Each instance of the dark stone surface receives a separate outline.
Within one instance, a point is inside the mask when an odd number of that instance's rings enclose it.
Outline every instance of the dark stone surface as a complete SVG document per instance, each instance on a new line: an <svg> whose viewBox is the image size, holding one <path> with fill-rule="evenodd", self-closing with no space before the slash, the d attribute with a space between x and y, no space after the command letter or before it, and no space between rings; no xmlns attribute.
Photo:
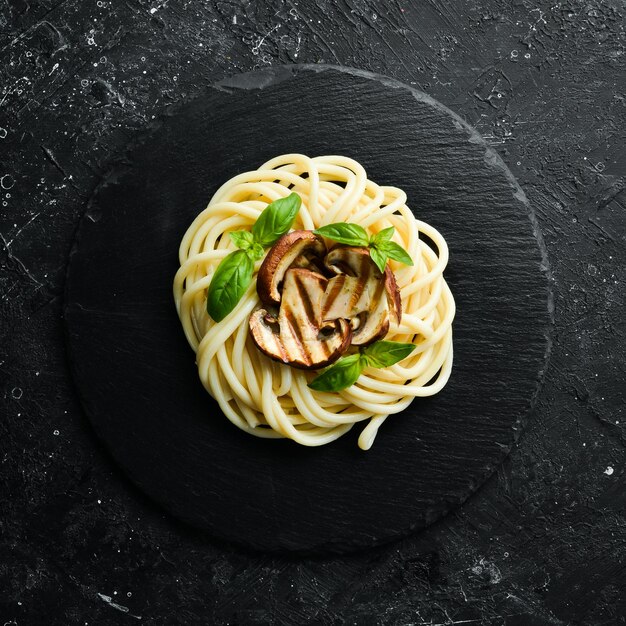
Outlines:
<svg viewBox="0 0 626 626"><path fill-rule="evenodd" d="M447 624L618 624L624 622L626 535L624 517L625 404L624 269L626 262L624 202L625 181L624 4L616 0L454 3L448 2L410 3L363 0L254 3L38 1L9 0L0 6L0 177L3 181L0 209L0 365L2 392L0 496L0 615L19 624L194 624L198 623ZM533 415L521 439L493 477L460 509L418 534L380 548L334 558L286 558L246 552L212 541L163 515L128 482L98 442L78 406L63 348L61 315L63 279L74 231L87 200L113 157L167 105L197 95L225 76L270 64L321 61L377 71L417 86L460 114L497 150L520 182L539 218L553 271L555 326L552 358Z"/></svg>
<svg viewBox="0 0 626 626"><path fill-rule="evenodd" d="M540 250L523 193L494 151L456 116L424 94L384 78L368 77L319 65L240 74L156 122L156 128L132 148L104 179L81 222L68 271L65 310L74 376L86 411L97 433L136 485L171 512L214 536L258 549L339 552L375 545L429 524L468 497L490 475L517 438L538 391L548 356L552 298L548 290L545 249ZM347 154L363 164L374 181L404 187L417 216L438 227L447 238L452 253L447 276L459 307L454 326L455 373L443 392L430 399L416 400L405 412L388 420L369 453L356 449L356 432L322 448L303 448L290 442L251 438L231 425L201 385L172 302L171 282L178 265L178 247L182 235L216 189L235 174L255 168L273 156L290 152Z"/></svg>

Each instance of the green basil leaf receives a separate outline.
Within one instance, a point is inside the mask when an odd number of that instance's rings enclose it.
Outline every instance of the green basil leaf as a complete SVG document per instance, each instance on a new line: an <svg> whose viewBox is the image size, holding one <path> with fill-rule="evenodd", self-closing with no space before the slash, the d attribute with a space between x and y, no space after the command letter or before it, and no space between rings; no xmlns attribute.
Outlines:
<svg viewBox="0 0 626 626"><path fill-rule="evenodd" d="M385 253L387 257L395 260L410 266L414 265L413 261L410 256L401 246L396 243L391 241L387 241L378 245L379 250Z"/></svg>
<svg viewBox="0 0 626 626"><path fill-rule="evenodd" d="M384 229L372 237L370 241L370 245L375 245L384 242L389 241L393 235L395 231L395 227L390 227L385 229Z"/></svg>
<svg viewBox="0 0 626 626"><path fill-rule="evenodd" d="M271 246L283 235L289 231L297 215L301 205L301 198L297 193L293 192L289 196L277 200L269 204L261 213L252 228L252 232L255 242L265 247Z"/></svg>
<svg viewBox="0 0 626 626"><path fill-rule="evenodd" d="M207 297L207 312L217 323L225 318L235 307L247 289L252 279L254 264L246 250L233 251L221 261L209 285Z"/></svg>
<svg viewBox="0 0 626 626"><path fill-rule="evenodd" d="M367 365L377 368L383 368L391 366L407 357L413 352L415 345L411 343L406 343L390 341L378 341L366 347L362 350L362 354L365 358Z"/></svg>
<svg viewBox="0 0 626 626"><path fill-rule="evenodd" d="M245 250L251 247L254 242L254 238L251 232L243 230L231 232L229 234L234 244L239 248Z"/></svg>
<svg viewBox="0 0 626 626"><path fill-rule="evenodd" d="M365 247L369 245L369 238L364 228L359 225L350 223L334 223L318 228L312 232L343 244L354 246Z"/></svg>
<svg viewBox="0 0 626 626"><path fill-rule="evenodd" d="M262 258L265 253L263 246L255 242L251 247L246 250L249 257L254 261L258 260L258 259Z"/></svg>
<svg viewBox="0 0 626 626"><path fill-rule="evenodd" d="M377 247L370 247L370 256L379 269L381 273L385 273L386 266L387 260L387 255L383 252Z"/></svg>
<svg viewBox="0 0 626 626"><path fill-rule="evenodd" d="M364 361L359 353L342 358L319 375L314 380L310 382L308 386L313 389L319 391L326 391L333 392L342 390L348 388L356 382L362 371L365 365Z"/></svg>

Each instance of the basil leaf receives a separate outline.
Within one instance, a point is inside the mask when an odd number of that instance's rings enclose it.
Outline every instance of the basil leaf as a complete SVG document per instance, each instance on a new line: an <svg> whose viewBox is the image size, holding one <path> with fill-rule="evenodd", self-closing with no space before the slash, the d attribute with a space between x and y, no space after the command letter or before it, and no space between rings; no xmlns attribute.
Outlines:
<svg viewBox="0 0 626 626"><path fill-rule="evenodd" d="M245 292L252 279L254 264L246 250L236 250L225 257L218 266L209 286L207 297L207 313L218 323L227 316L235 307Z"/></svg>
<svg viewBox="0 0 626 626"><path fill-rule="evenodd" d="M370 256L371 258L377 266L381 273L385 273L386 266L387 260L387 256L384 252L380 251L378 247L370 247Z"/></svg>
<svg viewBox="0 0 626 626"><path fill-rule="evenodd" d="M368 365L377 368L383 368L391 366L407 357L413 352L415 345L411 343L406 343L390 341L378 341L366 347L362 350L362 354Z"/></svg>
<svg viewBox="0 0 626 626"><path fill-rule="evenodd" d="M251 232L243 230L231 232L229 234L232 240L237 247L241 249L246 250L251 247L254 242L253 236Z"/></svg>
<svg viewBox="0 0 626 626"><path fill-rule="evenodd" d="M359 353L342 358L319 375L314 380L310 382L308 386L313 389L319 391L327 391L331 392L338 391L348 388L356 382L362 371L365 365L364 361Z"/></svg>
<svg viewBox="0 0 626 626"><path fill-rule="evenodd" d="M375 245L384 242L389 241L393 235L395 231L395 227L390 227L385 229L384 229L375 235L370 239L370 245Z"/></svg>
<svg viewBox="0 0 626 626"><path fill-rule="evenodd" d="M319 228L313 231L314 233L343 244L354 246L365 247L369 245L369 238L364 228L359 225L350 223L334 223Z"/></svg>
<svg viewBox="0 0 626 626"><path fill-rule="evenodd" d="M289 231L297 215L301 205L301 198L297 193L293 192L289 196L277 200L269 204L261 213L252 228L252 233L255 242L265 247L270 246L283 235Z"/></svg>
<svg viewBox="0 0 626 626"><path fill-rule="evenodd" d="M249 257L254 261L258 260L258 259L262 258L265 253L263 246L256 242L251 245L246 251Z"/></svg>
<svg viewBox="0 0 626 626"><path fill-rule="evenodd" d="M414 265L413 261L410 256L401 246L396 243L391 241L387 241L378 245L378 249L385 253L387 257L395 260L410 266Z"/></svg>

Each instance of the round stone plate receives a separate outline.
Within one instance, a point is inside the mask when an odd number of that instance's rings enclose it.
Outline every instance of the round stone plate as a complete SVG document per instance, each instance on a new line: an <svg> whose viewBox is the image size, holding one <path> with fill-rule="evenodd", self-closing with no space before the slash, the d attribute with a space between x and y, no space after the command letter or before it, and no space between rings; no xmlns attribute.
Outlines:
<svg viewBox="0 0 626 626"><path fill-rule="evenodd" d="M345 551L378 544L426 526L461 503L484 482L508 452L533 406L549 351L550 298L545 255L527 199L499 157L458 116L423 93L389 79L354 70L320 66L288 66L242 75L219 83L200 98L169 111L137 141L96 190L78 229L67 276L65 318L73 373L84 409L99 438L135 485L173 515L221 539L263 550ZM435 397L415 400L407 411L386 420L370 452L357 449L358 427L336 442L321 448L304 448L290 441L259 439L242 433L225 418L202 386L176 314L171 292L179 242L187 227L222 183L280 153L344 154L361 162L374 182L404 188L414 214L442 231L452 252L446 275L459 308L454 325L455 363L448 387Z"/></svg>

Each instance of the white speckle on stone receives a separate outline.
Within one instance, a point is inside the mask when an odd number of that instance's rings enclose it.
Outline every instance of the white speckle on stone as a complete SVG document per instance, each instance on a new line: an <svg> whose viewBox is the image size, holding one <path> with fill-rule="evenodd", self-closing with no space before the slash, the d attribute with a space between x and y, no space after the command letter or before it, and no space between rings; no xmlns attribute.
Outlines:
<svg viewBox="0 0 626 626"><path fill-rule="evenodd" d="M607 466L607 467L604 471L605 474L609 476L611 476L614 472L614 471L613 467L609 466Z"/></svg>
<svg viewBox="0 0 626 626"><path fill-rule="evenodd" d="M150 14L154 15L157 12L158 8L152 7L150 10Z"/></svg>
<svg viewBox="0 0 626 626"><path fill-rule="evenodd" d="M125 613L129 613L129 609L126 607L113 602L112 596L110 596L97 592L98 597L104 602L108 604L113 608ZM138 619L142 618L139 616L134 616Z"/></svg>
<svg viewBox="0 0 626 626"><path fill-rule="evenodd" d="M0 179L0 185L3 189L7 190L12 188L15 184L15 180L11 175L7 174L4 174Z"/></svg>
<svg viewBox="0 0 626 626"><path fill-rule="evenodd" d="M97 501L98 504L101 504L101 500L99 498Z"/></svg>

